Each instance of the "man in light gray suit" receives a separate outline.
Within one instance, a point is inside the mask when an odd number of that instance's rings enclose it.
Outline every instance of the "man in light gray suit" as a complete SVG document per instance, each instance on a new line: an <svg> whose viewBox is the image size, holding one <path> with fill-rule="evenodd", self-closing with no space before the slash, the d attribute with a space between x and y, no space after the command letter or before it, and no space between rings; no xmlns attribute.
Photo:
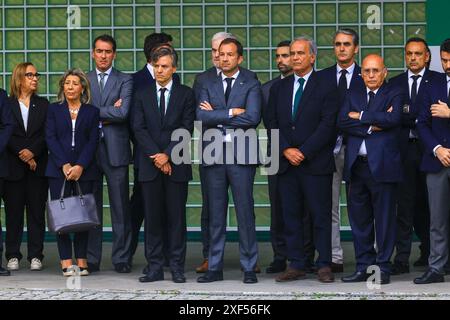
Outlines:
<svg viewBox="0 0 450 320"><path fill-rule="evenodd" d="M96 69L88 73L91 89L91 103L100 109L100 140L97 152L97 161L102 175L96 188L95 193L100 220L103 220L102 208L103 204L103 174L107 181L113 235L112 256L112 262L116 271L120 273L127 273L131 271L129 261L131 238L131 220L129 210L129 184L128 167L131 157L130 141L127 121L130 105L133 85L131 76L122 73L111 66L116 56L116 42L110 35L101 35L94 40L92 55L96 65ZM99 270L102 254L102 223L99 227L90 231L88 247L88 265L91 272Z"/></svg>
<svg viewBox="0 0 450 320"><path fill-rule="evenodd" d="M257 163L257 141L253 141L241 143L236 141L239 136L238 129L250 135L260 122L261 114L261 91L259 81L252 75L242 72L238 65L243 62L243 46L235 39L226 39L221 42L219 49L221 74L202 87L199 99L200 103L196 111L198 120L202 121L203 127L209 130L205 134L214 133L213 146L220 147L208 160L204 157L203 170L208 201L210 242L208 271L202 276L198 278L198 282L203 283L223 280L223 261L226 233L226 221L228 202L228 187L231 187L238 223L240 247L240 261L244 274L244 283L257 283L255 270L258 255L256 236L253 191L253 184ZM204 156L211 149L205 138L203 145Z"/></svg>

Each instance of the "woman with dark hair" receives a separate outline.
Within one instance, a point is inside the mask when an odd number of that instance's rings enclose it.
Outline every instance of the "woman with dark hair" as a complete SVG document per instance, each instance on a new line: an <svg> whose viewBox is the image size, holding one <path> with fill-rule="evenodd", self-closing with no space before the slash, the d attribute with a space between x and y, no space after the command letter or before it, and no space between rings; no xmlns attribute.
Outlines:
<svg viewBox="0 0 450 320"><path fill-rule="evenodd" d="M99 109L89 104L90 97L89 82L85 74L79 69L72 69L65 72L59 83L59 102L50 104L47 117L46 138L49 151L49 159L46 174L49 179L50 194L52 199L58 199L64 182L67 179L64 197L77 193L75 181L79 183L81 190L84 194L93 192L94 183L99 177L99 172L94 160L99 136ZM89 274L87 267L87 255L88 231L74 233L72 241L70 234L56 234L63 276L71 276L76 273L72 260L72 243L77 265L82 276Z"/></svg>
<svg viewBox="0 0 450 320"><path fill-rule="evenodd" d="M47 163L47 149L45 141L45 123L49 101L36 95L40 75L33 64L29 62L19 63L14 69L11 78L9 103L13 117L14 129L11 137L8 142L7 149L9 173L5 180L4 196L6 223L5 256L8 262L7 270L19 270L19 263L23 256L20 251L24 224L24 212L26 208L28 242L27 240L28 254L27 259L30 263L30 269L34 271L42 270L43 248L45 229L45 205L48 187L45 175L45 170Z"/></svg>

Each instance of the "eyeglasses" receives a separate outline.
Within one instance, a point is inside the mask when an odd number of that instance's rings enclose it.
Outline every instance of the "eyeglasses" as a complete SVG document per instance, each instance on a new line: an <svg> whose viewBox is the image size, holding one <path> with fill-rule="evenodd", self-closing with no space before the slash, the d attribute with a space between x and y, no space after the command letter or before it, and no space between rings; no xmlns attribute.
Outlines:
<svg viewBox="0 0 450 320"><path fill-rule="evenodd" d="M41 75L38 73L32 74L34 73L29 72L27 73L25 73L25 77L26 77L31 80L34 78L32 77L36 77L36 78L38 81Z"/></svg>

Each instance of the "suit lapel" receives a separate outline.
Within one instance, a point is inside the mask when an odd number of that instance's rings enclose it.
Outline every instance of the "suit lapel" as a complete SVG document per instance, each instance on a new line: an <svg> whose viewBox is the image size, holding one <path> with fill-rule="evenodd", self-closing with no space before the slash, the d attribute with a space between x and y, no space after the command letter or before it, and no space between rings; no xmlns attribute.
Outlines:
<svg viewBox="0 0 450 320"><path fill-rule="evenodd" d="M28 117L27 130L27 134L31 134L33 132L32 130L34 129L36 122L38 119L38 115L39 111L38 108L35 103L33 96L32 95L30 102L29 113Z"/></svg>
<svg viewBox="0 0 450 320"><path fill-rule="evenodd" d="M106 101L111 91L115 86L115 84L117 80L117 75L115 70L114 67L111 71L110 75L109 75L102 94L101 95L101 104L102 106L106 105Z"/></svg>
<svg viewBox="0 0 450 320"><path fill-rule="evenodd" d="M169 100L165 115L163 121L163 126L167 123L168 119L172 114L176 112L175 108L176 108L179 97L179 92L177 84L174 83L176 82L172 82L172 86L169 98Z"/></svg>
<svg viewBox="0 0 450 320"><path fill-rule="evenodd" d="M380 104L381 100L382 102L385 96L385 83L383 83L383 84L379 89L376 94L374 98L374 100L371 106L370 111L377 111L381 105L383 108L383 104Z"/></svg>
<svg viewBox="0 0 450 320"><path fill-rule="evenodd" d="M295 78L293 74L287 78L286 77L286 81L289 81L287 86L280 86L282 91L281 98L282 96L285 100L286 98L285 103L281 104L281 106L286 108L286 110L280 114L286 114L288 117L290 123L292 120L292 110L293 104L292 106L293 94L293 90Z"/></svg>
<svg viewBox="0 0 450 320"><path fill-rule="evenodd" d="M221 75L220 75L214 79L214 90L216 95L220 100L220 106L223 106L223 109L227 109L227 105L225 101L224 89L223 88L223 83ZM219 107L217 106L212 106L215 107Z"/></svg>
<svg viewBox="0 0 450 320"><path fill-rule="evenodd" d="M297 120L302 112L303 112L309 98L312 93L313 92L316 85L317 84L315 71L313 71L310 76L306 84L305 85L304 90L301 97L297 113L294 120L297 121Z"/></svg>
<svg viewBox="0 0 450 320"><path fill-rule="evenodd" d="M98 78L97 74L95 69L88 74L88 78L90 82L91 94L91 99L90 103L95 106L99 108L101 103L100 86L99 88Z"/></svg>
<svg viewBox="0 0 450 320"><path fill-rule="evenodd" d="M25 132L24 123L23 125L23 120L20 108L19 101L16 99L14 99L14 101L12 105L12 111L18 122L21 129L22 130Z"/></svg>
<svg viewBox="0 0 450 320"><path fill-rule="evenodd" d="M149 113L151 118L154 118L159 120L155 122L158 123L158 126L161 126L160 115L157 97L156 88L156 81L152 81L151 83L146 85L142 87L142 100L144 104L143 109L144 107L144 114L147 109L148 114Z"/></svg>
<svg viewBox="0 0 450 320"><path fill-rule="evenodd" d="M245 84L245 79L241 71L239 74L234 83L231 90L228 100L227 108L230 109L228 108L237 107L230 104L233 101L234 97L239 95L242 90L242 89Z"/></svg>

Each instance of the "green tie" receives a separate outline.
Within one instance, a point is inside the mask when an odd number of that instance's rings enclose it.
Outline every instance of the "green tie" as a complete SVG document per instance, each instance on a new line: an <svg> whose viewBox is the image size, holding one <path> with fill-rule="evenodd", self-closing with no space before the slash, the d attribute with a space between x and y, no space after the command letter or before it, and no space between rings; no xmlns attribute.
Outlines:
<svg viewBox="0 0 450 320"><path fill-rule="evenodd" d="M299 105L303 91L303 87L305 80L304 78L299 78L298 81L300 84L300 85L295 94L294 105L293 107L292 118L294 120L297 114Z"/></svg>

